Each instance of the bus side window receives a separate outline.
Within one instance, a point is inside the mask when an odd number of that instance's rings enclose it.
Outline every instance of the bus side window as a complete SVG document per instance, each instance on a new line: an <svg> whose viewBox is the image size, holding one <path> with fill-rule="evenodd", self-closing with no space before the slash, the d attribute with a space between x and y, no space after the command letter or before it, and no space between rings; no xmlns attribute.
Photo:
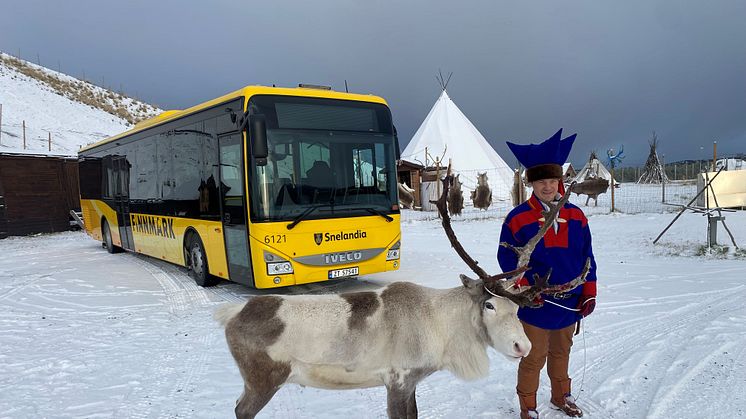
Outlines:
<svg viewBox="0 0 746 419"><path fill-rule="evenodd" d="M113 198L113 168L111 156L107 155L102 158L102 165L101 163L102 174L101 178L102 182L102 198Z"/></svg>

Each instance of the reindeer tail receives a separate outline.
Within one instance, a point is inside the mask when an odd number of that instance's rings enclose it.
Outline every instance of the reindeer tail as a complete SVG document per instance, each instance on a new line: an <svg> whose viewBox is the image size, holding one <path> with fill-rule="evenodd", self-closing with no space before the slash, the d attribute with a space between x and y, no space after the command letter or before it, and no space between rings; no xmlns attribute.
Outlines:
<svg viewBox="0 0 746 419"><path fill-rule="evenodd" d="M224 326L242 310L246 303L242 303L238 304L228 303L220 306L214 311L213 316L214 319Z"/></svg>

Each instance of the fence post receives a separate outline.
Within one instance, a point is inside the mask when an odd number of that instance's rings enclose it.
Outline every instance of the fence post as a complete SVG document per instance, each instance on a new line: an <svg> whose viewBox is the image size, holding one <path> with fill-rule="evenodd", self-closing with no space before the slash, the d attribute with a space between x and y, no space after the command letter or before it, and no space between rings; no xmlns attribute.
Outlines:
<svg viewBox="0 0 746 419"><path fill-rule="evenodd" d="M25 120L22 121L23 137L23 148L25 151L26 147L26 133L25 124Z"/></svg>
<svg viewBox="0 0 746 419"><path fill-rule="evenodd" d="M614 169L614 165L612 161L611 168L611 212L614 213L615 211L615 184Z"/></svg>
<svg viewBox="0 0 746 419"><path fill-rule="evenodd" d="M665 155L663 154L662 153L661 164L663 172L663 175L661 179L662 191L662 198L661 202L665 204L665 184L666 176L665 159Z"/></svg>
<svg viewBox="0 0 746 419"><path fill-rule="evenodd" d="M51 137L51 132L48 132L48 151L52 152L51 151L51 146L52 142Z"/></svg>

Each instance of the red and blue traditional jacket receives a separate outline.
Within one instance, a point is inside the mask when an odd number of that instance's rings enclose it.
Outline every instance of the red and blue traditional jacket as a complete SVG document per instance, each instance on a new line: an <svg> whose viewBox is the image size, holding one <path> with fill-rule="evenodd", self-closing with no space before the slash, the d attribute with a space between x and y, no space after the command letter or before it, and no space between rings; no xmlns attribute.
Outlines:
<svg viewBox="0 0 746 419"><path fill-rule="evenodd" d="M543 276L552 268L549 285L558 285L567 283L581 274L587 258L591 259L590 268L586 278L586 283L566 293L555 295L542 294L545 304L539 308L521 307L518 312L518 317L523 321L534 326L546 329L560 329L571 325L582 317L575 311L568 310L546 302L550 301L571 309L577 308L581 294L596 296L596 263L592 252L591 237L587 219L582 211L575 205L567 203L560 209L555 226L549 228L543 239L539 241L532 254L528 265L530 269L523 274L532 285L534 273ZM543 205L533 193L530 199L513 209L506 218L502 226L500 241L517 247L525 245L538 231L543 224ZM517 268L518 257L514 251L499 245L497 255L501 269L506 272Z"/></svg>

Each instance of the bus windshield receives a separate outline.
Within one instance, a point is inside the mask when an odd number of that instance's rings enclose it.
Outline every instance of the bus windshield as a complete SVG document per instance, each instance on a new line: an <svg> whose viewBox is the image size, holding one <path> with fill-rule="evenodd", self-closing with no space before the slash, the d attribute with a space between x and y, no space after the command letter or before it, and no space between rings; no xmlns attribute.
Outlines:
<svg viewBox="0 0 746 419"><path fill-rule="evenodd" d="M256 221L277 221L294 220L299 216L309 219L329 218L398 212L397 208L395 155L393 134L387 133L374 133L332 130L268 129L267 133L269 152L266 166L253 166L251 186L252 218Z"/></svg>

